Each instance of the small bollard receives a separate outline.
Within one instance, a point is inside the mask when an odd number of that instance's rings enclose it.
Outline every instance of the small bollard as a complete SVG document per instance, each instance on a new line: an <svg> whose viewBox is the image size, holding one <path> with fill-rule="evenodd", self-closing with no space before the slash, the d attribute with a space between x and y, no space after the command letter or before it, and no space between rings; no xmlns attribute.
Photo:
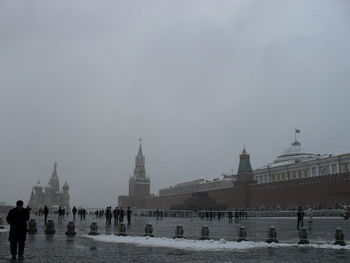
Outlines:
<svg viewBox="0 0 350 263"><path fill-rule="evenodd" d="M268 231L268 236L266 241L267 243L271 243L273 242L278 243L277 237L277 233L275 227L273 226L271 226Z"/></svg>
<svg viewBox="0 0 350 263"><path fill-rule="evenodd" d="M246 241L247 234L246 233L245 228L244 226L240 226L239 231L239 237L237 241L239 242L244 241Z"/></svg>
<svg viewBox="0 0 350 263"><path fill-rule="evenodd" d="M152 224L148 223L147 223L145 227L145 232L144 236L154 237L153 233L153 229Z"/></svg>
<svg viewBox="0 0 350 263"><path fill-rule="evenodd" d="M307 236L307 232L305 227L301 227L303 228L299 231L299 235L300 239L298 243L299 244L308 244L310 243Z"/></svg>
<svg viewBox="0 0 350 263"><path fill-rule="evenodd" d="M46 224L45 233L45 234L50 235L56 234L55 233L54 224L53 220L48 220Z"/></svg>
<svg viewBox="0 0 350 263"><path fill-rule="evenodd" d="M116 235L121 236L127 236L125 223L121 222L121 224L120 222L118 226L118 230L116 234Z"/></svg>
<svg viewBox="0 0 350 263"><path fill-rule="evenodd" d="M67 225L67 231L64 233L68 236L75 236L76 234L75 230L75 226L74 222L69 222Z"/></svg>
<svg viewBox="0 0 350 263"><path fill-rule="evenodd" d="M175 230L175 234L174 238L184 238L183 234L184 232L183 226L181 225L177 225Z"/></svg>
<svg viewBox="0 0 350 263"><path fill-rule="evenodd" d="M1 216L0 219L0 229L4 229L3 220Z"/></svg>
<svg viewBox="0 0 350 263"><path fill-rule="evenodd" d="M36 219L30 219L29 224L28 222L28 227L27 231L29 234L33 234L37 233L37 224L35 220Z"/></svg>
<svg viewBox="0 0 350 263"><path fill-rule="evenodd" d="M99 235L98 230L98 226L96 222L92 222L91 227L90 225L90 230L89 235Z"/></svg>
<svg viewBox="0 0 350 263"><path fill-rule="evenodd" d="M200 240L209 240L209 229L207 225L204 225L203 227L202 225L201 236Z"/></svg>
<svg viewBox="0 0 350 263"><path fill-rule="evenodd" d="M344 234L342 229L341 228L337 228L335 234L335 240L334 245L336 245L345 246L346 244L344 240Z"/></svg>

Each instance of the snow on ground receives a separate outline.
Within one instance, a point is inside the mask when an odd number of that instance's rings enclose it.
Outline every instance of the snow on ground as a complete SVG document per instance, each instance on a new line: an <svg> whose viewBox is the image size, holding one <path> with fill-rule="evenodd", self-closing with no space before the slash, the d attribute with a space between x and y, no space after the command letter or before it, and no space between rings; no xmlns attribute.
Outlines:
<svg viewBox="0 0 350 263"><path fill-rule="evenodd" d="M241 242L225 241L224 239L218 240L191 240L181 239L140 237L128 236L125 237L112 235L101 235L97 236L86 236L96 241L104 242L119 243L128 244L132 244L140 246L155 247L165 247L178 249L191 250L196 250L200 251L203 250L207 251L209 250L213 251L218 250L240 250L262 248L272 247L276 248L283 247L296 247L296 246L312 248L335 249L345 249L350 250L350 245L344 246L336 246L329 244L316 244L300 245L288 243L274 243L270 244L263 242L257 242L249 241Z"/></svg>

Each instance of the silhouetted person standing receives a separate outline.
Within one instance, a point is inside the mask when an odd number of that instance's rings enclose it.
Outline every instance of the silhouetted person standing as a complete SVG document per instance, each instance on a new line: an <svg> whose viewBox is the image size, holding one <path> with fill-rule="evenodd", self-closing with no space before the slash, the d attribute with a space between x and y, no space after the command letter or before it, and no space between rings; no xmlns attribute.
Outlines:
<svg viewBox="0 0 350 263"><path fill-rule="evenodd" d="M23 259L24 248L25 244L27 228L27 223L29 220L30 215L28 209L23 208L23 201L19 200L16 203L16 207L10 210L8 214L6 219L10 226L10 232L9 237L12 259L16 259L17 251L17 244L18 246L18 258Z"/></svg>
<svg viewBox="0 0 350 263"><path fill-rule="evenodd" d="M124 211L122 207L120 207L119 214L119 221L120 223L124 222Z"/></svg>
<svg viewBox="0 0 350 263"><path fill-rule="evenodd" d="M43 212L44 214L44 220L46 226L47 220L47 219L49 211L48 207L45 205L44 208Z"/></svg>
<svg viewBox="0 0 350 263"><path fill-rule="evenodd" d="M127 209L127 222L129 226L131 223L131 217L132 211L129 206Z"/></svg>
<svg viewBox="0 0 350 263"><path fill-rule="evenodd" d="M58 213L58 222L62 222L63 214L64 213L62 208L60 207L59 206Z"/></svg>
<svg viewBox="0 0 350 263"><path fill-rule="evenodd" d="M117 206L113 211L114 225L118 224L117 223Z"/></svg>
<svg viewBox="0 0 350 263"><path fill-rule="evenodd" d="M299 205L299 207L297 211L297 229L299 229L299 225L301 225L302 228L303 226L303 219L305 214L301 207Z"/></svg>

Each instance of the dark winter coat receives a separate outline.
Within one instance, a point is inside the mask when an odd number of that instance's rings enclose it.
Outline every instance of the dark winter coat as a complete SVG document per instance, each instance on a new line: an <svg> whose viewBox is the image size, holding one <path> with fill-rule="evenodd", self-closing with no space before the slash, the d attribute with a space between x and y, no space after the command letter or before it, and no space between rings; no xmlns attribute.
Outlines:
<svg viewBox="0 0 350 263"><path fill-rule="evenodd" d="M9 241L19 241L24 242L26 238L27 227L27 223L29 220L30 215L29 214L29 210L24 208L14 208L9 211L9 212L6 219L10 227Z"/></svg>

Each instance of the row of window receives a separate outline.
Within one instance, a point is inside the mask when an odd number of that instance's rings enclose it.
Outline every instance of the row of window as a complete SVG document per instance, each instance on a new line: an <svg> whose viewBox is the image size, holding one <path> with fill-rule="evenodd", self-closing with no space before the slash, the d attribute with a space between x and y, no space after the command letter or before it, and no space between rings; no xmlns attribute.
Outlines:
<svg viewBox="0 0 350 263"><path fill-rule="evenodd" d="M263 175L255 176L255 180L259 183L263 183L283 181L291 180L296 179L306 178L310 176L326 175L331 174L335 174L340 172L346 172L350 171L350 163L345 164L341 164L341 169L339 169L339 165L337 163L333 163L330 165L323 165L311 167L310 169L305 169L294 171L290 171L282 173L276 174L270 174L270 179L268 174Z"/></svg>

